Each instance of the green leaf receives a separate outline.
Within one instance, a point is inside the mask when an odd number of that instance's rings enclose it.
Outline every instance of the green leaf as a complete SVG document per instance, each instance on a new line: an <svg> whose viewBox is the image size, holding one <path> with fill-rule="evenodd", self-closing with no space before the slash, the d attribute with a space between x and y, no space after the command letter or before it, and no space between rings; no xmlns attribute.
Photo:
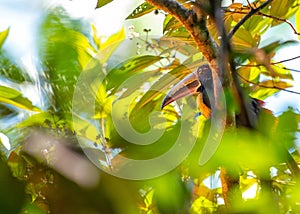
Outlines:
<svg viewBox="0 0 300 214"><path fill-rule="evenodd" d="M143 3L133 10L133 12L125 19L134 19L140 17L149 13L155 10L156 8L152 5L147 2L145 2Z"/></svg>
<svg viewBox="0 0 300 214"><path fill-rule="evenodd" d="M0 86L0 103L2 103L9 104L18 108L24 109L27 110L39 112L41 110L35 106L33 106L31 101L28 99L22 96L21 92L18 91L14 89L4 86Z"/></svg>
<svg viewBox="0 0 300 214"><path fill-rule="evenodd" d="M43 112L36 114L32 115L21 122L16 126L19 127L24 127L39 126L49 128L56 128L56 124L60 119L58 116L50 112Z"/></svg>
<svg viewBox="0 0 300 214"><path fill-rule="evenodd" d="M146 55L144 56L137 56L129 59L121 63L111 70L106 77L108 82L107 87L108 90L112 89L116 90L118 86L122 83L128 78L136 73L140 73L144 71L142 70L154 64L162 59L162 57L158 56Z"/></svg>
<svg viewBox="0 0 300 214"><path fill-rule="evenodd" d="M260 35L261 35L267 31L271 25L272 21L272 19L266 18L264 18L260 16L256 16L254 15L243 24L243 25L247 31L248 30L253 36L257 34Z"/></svg>
<svg viewBox="0 0 300 214"><path fill-rule="evenodd" d="M278 118L278 124L277 129L275 133L276 136L275 139L279 140L279 143L284 144L287 149L289 149L293 147L294 146L294 142L296 138L295 135L298 129L298 125L297 116L300 116L294 112L290 109L285 112L281 114Z"/></svg>
<svg viewBox="0 0 300 214"><path fill-rule="evenodd" d="M279 49L285 47L289 45L293 45L298 44L297 41L293 40L289 40L285 41L276 41L269 44L261 48L267 53L267 54L276 52Z"/></svg>
<svg viewBox="0 0 300 214"><path fill-rule="evenodd" d="M252 36L251 33L244 28L239 28L237 32L234 34L232 42L233 42L233 47L235 52L236 51L246 52L250 49L249 48L259 47L258 46L260 42L260 38L258 35Z"/></svg>
<svg viewBox="0 0 300 214"><path fill-rule="evenodd" d="M60 131L64 131L67 129L71 131L73 131L73 119L70 113L61 113L57 114L47 111L43 112L42 112L32 115L21 122L17 124L17 127L23 127L21 128L28 127L33 127L33 126L49 128L54 129L60 129Z"/></svg>
<svg viewBox="0 0 300 214"><path fill-rule="evenodd" d="M260 100L263 100L281 90L292 86L292 85L286 82L280 81L267 80L260 83L259 84L252 87L252 91L250 94L251 97L256 98Z"/></svg>
<svg viewBox="0 0 300 214"><path fill-rule="evenodd" d="M24 183L14 177L13 178L12 171L15 170L9 167L8 167L7 163L6 163L1 160L0 161L0 168L1 172L0 177L0 190L1 188L0 197L0 202L1 212L4 213L22 213L21 211L23 204L26 200L25 185ZM17 165L22 165L19 163L17 163Z"/></svg>
<svg viewBox="0 0 300 214"><path fill-rule="evenodd" d="M31 82L31 80L27 72L24 72L16 62L16 60L11 57L5 50L0 50L0 75L7 79L16 83L21 83L25 81Z"/></svg>
<svg viewBox="0 0 300 214"><path fill-rule="evenodd" d="M284 67L280 64L276 64L272 65L272 63L270 66L272 70L272 71L272 72L266 68L265 66L258 66L257 68L260 72L261 73L265 75L266 76L275 78L271 75L273 75L273 73L271 73L274 72L276 78L285 79L293 80L293 78L290 71Z"/></svg>
<svg viewBox="0 0 300 214"><path fill-rule="evenodd" d="M10 30L8 27L5 31L0 32L0 49L1 49L9 33L9 29Z"/></svg>
<svg viewBox="0 0 300 214"><path fill-rule="evenodd" d="M96 8L99 8L113 1L114 0L98 0L97 3Z"/></svg>
<svg viewBox="0 0 300 214"><path fill-rule="evenodd" d="M242 79L242 81L246 81L246 84L248 84L247 81L254 82L254 83L258 82L261 71L258 66L255 66L255 65L251 63L245 66L240 67L237 71L241 77Z"/></svg>
<svg viewBox="0 0 300 214"><path fill-rule="evenodd" d="M288 18L287 16L288 12L296 1L292 0L275 0L271 2L271 6L270 11L272 16L280 18Z"/></svg>
<svg viewBox="0 0 300 214"><path fill-rule="evenodd" d="M47 80L51 86L52 92L48 92L51 107L57 111L70 111L74 88L81 71L92 61L92 56L96 55L96 51L90 41L92 36L89 31L91 31L90 24L83 21L70 18L66 12L66 11L61 8L56 8L50 11L42 22L39 34L39 52L44 72L45 72Z"/></svg>
<svg viewBox="0 0 300 214"><path fill-rule="evenodd" d="M175 31L173 30L177 29L183 25L174 17L169 14L170 15L167 15L164 21L163 26L163 33L166 34L171 31Z"/></svg>

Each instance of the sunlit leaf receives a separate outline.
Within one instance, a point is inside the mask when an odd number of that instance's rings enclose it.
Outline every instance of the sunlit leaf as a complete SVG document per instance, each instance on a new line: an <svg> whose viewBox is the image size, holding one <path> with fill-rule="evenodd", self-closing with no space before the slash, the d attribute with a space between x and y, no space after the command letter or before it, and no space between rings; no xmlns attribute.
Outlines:
<svg viewBox="0 0 300 214"><path fill-rule="evenodd" d="M49 112L43 112L36 114L32 115L21 122L16 126L19 127L31 127L33 126L51 128L58 128L60 123L66 123L66 119L63 119L61 118L57 115L53 113Z"/></svg>
<svg viewBox="0 0 300 214"><path fill-rule="evenodd" d="M125 19L134 19L140 17L149 13L155 10L156 8L152 5L147 2L145 2L143 3L133 10L133 12Z"/></svg>
<svg viewBox="0 0 300 214"><path fill-rule="evenodd" d="M190 63L188 67L184 65L185 63L173 69L165 75L162 76L158 81L154 83L148 91L144 94L135 107L133 111L134 112L145 107L145 105L149 105L154 107L153 102L157 102L162 100L164 94L161 92L166 92L167 89L172 85L176 83L185 76L190 73L199 66L199 61L194 61L196 62ZM139 113L135 112L134 115ZM158 103L159 106L162 103Z"/></svg>
<svg viewBox="0 0 300 214"><path fill-rule="evenodd" d="M247 175L244 175L240 177L240 183L241 191L243 191L243 192L248 190L251 186L252 187L253 184L257 183L257 179L252 177L248 177Z"/></svg>
<svg viewBox="0 0 300 214"><path fill-rule="evenodd" d="M239 28L239 29L234 35L232 41L234 50L237 51L241 51L245 52L246 51L250 48L256 47L258 46L260 41L260 37L258 35L254 36L251 35L251 33L243 28Z"/></svg>
<svg viewBox="0 0 300 214"><path fill-rule="evenodd" d="M267 68L264 66L257 66L252 68L252 71L255 71L258 75L258 71L260 74L264 74L266 76L272 77L274 74L276 78L287 79L291 80L293 79L290 71L281 65L280 64L276 64L272 65L271 63L270 68L272 69L271 71Z"/></svg>
<svg viewBox="0 0 300 214"><path fill-rule="evenodd" d="M120 44L120 42L126 38L125 30L123 27L120 31L110 36L105 42L100 44L99 51L100 49L101 53L100 59L99 59L101 63L105 63L111 55L117 48Z"/></svg>
<svg viewBox="0 0 300 214"><path fill-rule="evenodd" d="M277 81L267 80L262 82L257 85L254 85L252 88L251 97L257 98L258 99L263 100L279 91L280 90L285 89L292 86L292 85L286 82L281 81Z"/></svg>
<svg viewBox="0 0 300 214"><path fill-rule="evenodd" d="M295 15L296 21L296 29L299 34L300 30L300 11L299 9L296 13L296 17ZM300 35L298 35L298 40L300 40Z"/></svg>
<svg viewBox="0 0 300 214"><path fill-rule="evenodd" d="M34 106L30 100L22 96L22 93L14 89L4 86L0 86L0 102L5 104L9 104L18 108L19 108L32 111L37 111L37 112L41 111L40 109Z"/></svg>
<svg viewBox="0 0 300 214"><path fill-rule="evenodd" d="M9 80L17 83L21 83L25 81L31 82L31 80L27 72L23 71L21 67L17 64L16 60L11 57L5 50L0 50L0 68L1 66L0 72L0 76L1 76Z"/></svg>
<svg viewBox="0 0 300 214"><path fill-rule="evenodd" d="M177 29L183 25L174 17L170 15L167 15L164 21L163 26L163 32L164 34L168 34L169 36L170 32L171 32Z"/></svg>
<svg viewBox="0 0 300 214"><path fill-rule="evenodd" d="M257 34L260 35L262 35L271 25L272 19L267 18L260 16L256 16L254 15L243 24L243 25L247 31L248 30L253 36Z"/></svg>
<svg viewBox="0 0 300 214"><path fill-rule="evenodd" d="M246 81L246 84L248 84L248 81L256 83L259 79L259 77L261 73L261 70L256 66L251 63L252 64L248 64L250 65L240 67L237 71L238 72L240 76L242 81Z"/></svg>
<svg viewBox="0 0 300 214"><path fill-rule="evenodd" d="M4 31L0 32L0 49L1 49L9 33L10 28L8 28Z"/></svg>
<svg viewBox="0 0 300 214"><path fill-rule="evenodd" d="M97 0L97 3L96 8L99 8L113 1L114 0Z"/></svg>
<svg viewBox="0 0 300 214"><path fill-rule="evenodd" d="M284 19L289 18L297 9L297 1L291 0L275 0L271 2L271 6L270 11L272 16ZM274 20L274 23L276 23L276 20ZM277 22L277 24L279 23L281 22Z"/></svg>
<svg viewBox="0 0 300 214"><path fill-rule="evenodd" d="M249 12L250 8L240 3L233 3L227 7L227 10L226 10L224 15L225 21L229 19L231 19L231 23L233 20L236 24L237 23L245 16L245 14Z"/></svg>
<svg viewBox="0 0 300 214"><path fill-rule="evenodd" d="M81 71L85 68L91 60L93 55L96 55L96 52L91 44L88 36L87 36L90 29L90 25L86 25L83 20L78 20L70 18L62 8L55 8L49 12L42 22L39 34L39 52L44 71L47 77L47 81L50 85L53 93L48 93L51 107L58 111L70 111L72 98L74 90L74 88Z"/></svg>
<svg viewBox="0 0 300 214"><path fill-rule="evenodd" d="M194 201L191 206L191 212L192 214L203 213L213 213L215 210L216 212L217 204L212 201L211 201L206 198L205 197L201 196Z"/></svg>
<svg viewBox="0 0 300 214"><path fill-rule="evenodd" d="M146 56L137 56L120 63L114 68L110 71L106 77L108 79L107 88L109 90L113 88L115 89L128 78L136 73L141 73L146 68L154 64L162 59L162 57L158 56L144 55Z"/></svg>

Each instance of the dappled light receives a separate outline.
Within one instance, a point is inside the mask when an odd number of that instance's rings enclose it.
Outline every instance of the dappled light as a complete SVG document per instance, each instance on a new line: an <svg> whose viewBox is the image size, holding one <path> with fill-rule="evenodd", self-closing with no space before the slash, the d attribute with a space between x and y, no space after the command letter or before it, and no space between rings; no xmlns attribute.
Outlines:
<svg viewBox="0 0 300 214"><path fill-rule="evenodd" d="M88 4L83 0L64 2L48 0L44 3L32 2L30 11L36 10L34 23L29 30L34 37L28 43L28 50L18 50L11 41L17 38L15 27L23 28L12 21L10 26L0 26L0 213L74 213L141 214L186 213L196 214L217 213L300 213L300 207L300 133L299 53L292 51L299 47L300 18L299 1L293 0L216 1L202 0L191 1L171 0L121 1L126 7L111 10L112 5L118 5L118 0L93 1ZM28 0L22 0L20 4L14 2L0 8L7 8L17 14ZM117 18L124 17L117 27L104 14L123 13ZM105 35L105 29L97 24L104 21L111 25L113 35Z"/></svg>

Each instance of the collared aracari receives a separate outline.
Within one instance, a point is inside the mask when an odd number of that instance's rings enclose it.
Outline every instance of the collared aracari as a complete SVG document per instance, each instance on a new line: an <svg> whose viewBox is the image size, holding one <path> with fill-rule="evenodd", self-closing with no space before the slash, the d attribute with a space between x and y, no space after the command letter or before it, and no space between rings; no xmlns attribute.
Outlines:
<svg viewBox="0 0 300 214"><path fill-rule="evenodd" d="M209 119L211 115L211 104L208 95L209 94L213 97L213 82L212 77L211 70L208 64L206 64L201 66L195 71L187 76L175 85L163 99L161 107L162 109L169 104L177 100L186 96L193 95L197 95L197 104L201 114L207 119ZM265 102L254 98L250 98L247 106L250 111L250 117L256 121L257 121L260 112ZM293 158L285 148L278 148L283 154L286 163L292 174L300 177L300 172L299 168L297 164ZM237 125L244 125L239 122L238 114L236 119ZM265 112L274 116L270 110L264 109Z"/></svg>
<svg viewBox="0 0 300 214"><path fill-rule="evenodd" d="M174 86L165 97L162 102L161 108L163 109L166 106L176 100L184 97L190 95L197 95L197 103L201 114L206 118L210 118L211 112L211 106L207 92L210 90L212 93L213 89L213 84L212 80L211 71L209 65L206 64L201 66L195 71L183 79Z"/></svg>
<svg viewBox="0 0 300 214"><path fill-rule="evenodd" d="M166 106L176 100L184 97L190 95L197 95L197 104L201 114L207 119L209 119L211 115L211 105L208 94L210 94L213 102L213 98L214 100L213 93L213 82L212 77L211 70L208 64L204 64L195 71L176 84L169 92L165 97L162 102L161 108L163 109ZM263 101L254 98L250 98L248 107L250 108L251 117L257 119L259 112L264 103ZM236 122L239 124L239 121Z"/></svg>

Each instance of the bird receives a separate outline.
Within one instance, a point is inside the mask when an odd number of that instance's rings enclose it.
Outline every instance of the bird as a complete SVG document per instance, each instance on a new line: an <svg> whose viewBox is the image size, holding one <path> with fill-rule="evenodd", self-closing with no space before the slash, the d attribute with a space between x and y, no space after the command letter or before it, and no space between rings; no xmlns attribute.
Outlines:
<svg viewBox="0 0 300 214"><path fill-rule="evenodd" d="M211 113L213 108L214 98L213 94L214 90L212 75L211 69L207 63L203 65L198 67L199 68L174 85L164 98L161 105L161 109L173 102L181 98L191 95L197 95L197 104L201 114L207 119L211 118ZM247 106L249 109L251 119L252 118L257 118L259 114L261 108L264 106L265 102L261 100L255 98L249 97ZM237 114L237 123L239 123L238 116Z"/></svg>
<svg viewBox="0 0 300 214"><path fill-rule="evenodd" d="M201 115L203 115L206 119L210 119L214 101L213 92L214 88L213 84L212 73L210 68L208 64L205 64L198 67L199 68L188 75L172 87L171 89L163 99L161 106L161 110L162 109L171 103L181 98L192 95L197 95L197 104ZM266 114L274 118L275 126L277 120L273 114L271 110L264 108L265 102L256 98L251 97L247 97L246 103L246 107L249 108L250 117L255 120L255 124L257 125L261 113ZM280 146L276 145L276 150L281 152L289 169L296 177L300 177L300 170L296 162L288 151ZM236 126L247 126L240 120L238 112L236 115ZM251 127L255 129L258 127ZM211 99L208 98L211 97Z"/></svg>
<svg viewBox="0 0 300 214"><path fill-rule="evenodd" d="M208 93L213 93L213 82L210 68L208 64L203 65L198 67L198 69L188 75L183 79L173 86L171 90L167 94L164 98L161 105L161 109L173 102L181 98L191 95L197 95L197 104L201 114L207 119L209 119L211 114L211 103L209 99Z"/></svg>

